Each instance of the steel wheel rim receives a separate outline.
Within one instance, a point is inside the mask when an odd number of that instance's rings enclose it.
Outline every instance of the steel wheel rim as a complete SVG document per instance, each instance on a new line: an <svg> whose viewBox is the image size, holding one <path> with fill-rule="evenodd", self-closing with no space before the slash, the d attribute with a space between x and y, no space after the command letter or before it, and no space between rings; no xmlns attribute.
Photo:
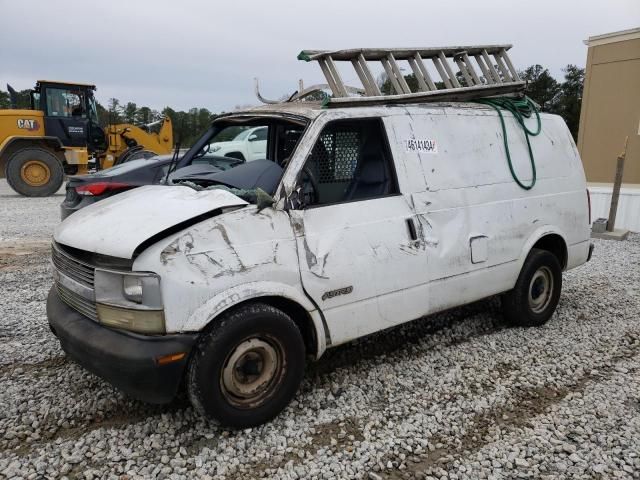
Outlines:
<svg viewBox="0 0 640 480"><path fill-rule="evenodd" d="M29 160L22 165L21 170L21 178L29 185L35 187L39 187L47 184L51 177L51 172L47 164L39 160Z"/></svg>
<svg viewBox="0 0 640 480"><path fill-rule="evenodd" d="M220 387L225 398L234 406L245 409L254 408L265 402L276 390L284 374L284 351L279 341L274 338L265 336L256 336L244 340L234 347L227 357L220 375Z"/></svg>
<svg viewBox="0 0 640 480"><path fill-rule="evenodd" d="M551 271L548 267L544 266L538 269L534 274L530 282L528 298L529 298L529 305L532 311L537 314L542 312L550 305L553 293L554 281L553 275Z"/></svg>

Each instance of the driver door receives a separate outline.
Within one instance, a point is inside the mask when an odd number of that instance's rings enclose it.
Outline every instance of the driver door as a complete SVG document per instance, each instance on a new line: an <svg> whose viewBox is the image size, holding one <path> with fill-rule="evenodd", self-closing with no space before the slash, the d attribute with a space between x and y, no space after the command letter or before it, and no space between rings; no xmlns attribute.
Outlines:
<svg viewBox="0 0 640 480"><path fill-rule="evenodd" d="M64 146L69 147L84 147L87 145L88 127L88 116L86 110L86 102L85 93L80 90L73 90L69 88L48 86L45 88L44 103L44 110L45 114L44 118L45 130L46 135L58 137Z"/></svg>
<svg viewBox="0 0 640 480"><path fill-rule="evenodd" d="M305 290L324 314L333 344L338 344L407 320L402 301L405 291L423 282L426 276L419 262L413 211L407 199L399 192L393 163L382 122L378 118L330 122L324 127L305 163L298 184L305 193L304 205L290 212L297 241L302 282Z"/></svg>

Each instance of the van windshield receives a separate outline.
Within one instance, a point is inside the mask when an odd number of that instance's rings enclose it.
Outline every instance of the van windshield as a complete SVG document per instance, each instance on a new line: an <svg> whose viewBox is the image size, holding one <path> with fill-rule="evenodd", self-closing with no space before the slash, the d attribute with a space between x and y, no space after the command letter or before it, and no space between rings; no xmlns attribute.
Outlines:
<svg viewBox="0 0 640 480"><path fill-rule="evenodd" d="M196 145L200 145L196 150L189 151L185 156L185 162L181 162L178 168L197 163L198 159L208 155L231 158L238 160L234 167L224 171L194 172L180 176L179 168L172 180L174 184L182 184L198 189L222 188L227 189L251 203L255 203L257 190L269 196L275 194L283 174L307 125L306 122L289 120L281 117L267 118L252 118L240 119L232 117L206 132Z"/></svg>

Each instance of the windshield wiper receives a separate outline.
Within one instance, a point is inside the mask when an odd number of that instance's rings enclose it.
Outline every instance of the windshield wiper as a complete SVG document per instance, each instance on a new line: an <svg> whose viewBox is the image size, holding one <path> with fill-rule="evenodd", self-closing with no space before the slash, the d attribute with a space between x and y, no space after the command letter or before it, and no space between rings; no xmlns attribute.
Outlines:
<svg viewBox="0 0 640 480"><path fill-rule="evenodd" d="M207 153L209 152L210 148L210 144L205 145L207 146L203 146L203 147L199 152L194 155L193 159L201 158L202 157Z"/></svg>
<svg viewBox="0 0 640 480"><path fill-rule="evenodd" d="M181 126L180 131L180 135L177 140L175 146L174 152L168 168L164 183L166 185L168 185L169 177L172 172L177 166L179 156L179 152L181 145L182 137L182 133L184 129L184 117L183 117Z"/></svg>
<svg viewBox="0 0 640 480"><path fill-rule="evenodd" d="M164 185L168 185L170 175L177 165L177 161L179 156L180 144L179 140L175 146L174 152L171 160L169 164L165 178Z"/></svg>

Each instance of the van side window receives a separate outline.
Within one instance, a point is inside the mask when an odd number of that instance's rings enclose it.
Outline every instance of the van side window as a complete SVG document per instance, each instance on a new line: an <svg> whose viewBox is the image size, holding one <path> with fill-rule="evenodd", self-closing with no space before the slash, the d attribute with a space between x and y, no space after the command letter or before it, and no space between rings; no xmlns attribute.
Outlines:
<svg viewBox="0 0 640 480"><path fill-rule="evenodd" d="M331 122L323 129L307 160L301 176L303 193L305 198L304 205L309 206L368 199L390 195L398 192L390 153L380 118Z"/></svg>

